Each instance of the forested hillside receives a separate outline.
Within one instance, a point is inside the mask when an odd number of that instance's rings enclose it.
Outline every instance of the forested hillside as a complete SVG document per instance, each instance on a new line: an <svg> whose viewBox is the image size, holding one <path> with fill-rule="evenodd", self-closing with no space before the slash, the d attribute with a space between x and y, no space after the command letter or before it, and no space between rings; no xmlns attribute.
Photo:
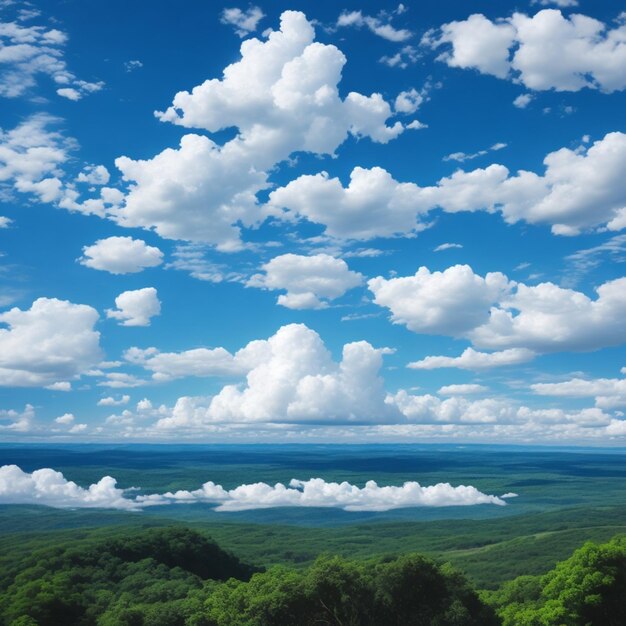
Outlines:
<svg viewBox="0 0 626 626"><path fill-rule="evenodd" d="M352 560L330 555L321 557L311 566L298 569L278 565L264 572L243 563L199 532L182 527L106 532L98 531L72 543L64 539L56 545L23 553L19 559L2 560L0 610L2 626L263 626L312 626L317 623L340 626L551 626L616 626L626 623L626 538L617 538L603 545L588 543L544 576L522 576L491 592L479 592L454 568L415 554L363 560Z"/></svg>

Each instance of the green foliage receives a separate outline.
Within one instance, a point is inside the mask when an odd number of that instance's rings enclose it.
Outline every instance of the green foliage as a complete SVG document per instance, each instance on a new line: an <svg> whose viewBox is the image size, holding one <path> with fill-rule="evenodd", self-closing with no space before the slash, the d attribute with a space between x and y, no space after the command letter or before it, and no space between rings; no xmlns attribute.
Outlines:
<svg viewBox="0 0 626 626"><path fill-rule="evenodd" d="M626 537L619 536L604 544L587 543L543 576L524 575L504 584L496 591L475 592L464 576L448 564L440 565L428 557L412 554L355 560L336 555L320 557L308 567L295 568L277 565L264 572L244 564L200 532L180 527L90 532L72 542L62 542L25 553L11 564L5 558L0 579L0 626L448 626L621 626L626 623Z"/></svg>
<svg viewBox="0 0 626 626"><path fill-rule="evenodd" d="M0 599L0 613L7 624L37 625L91 625L103 620L103 624L138 624L142 626L184 626L184 620L173 618L177 601L187 597L191 589L202 589L204 579L224 581L232 577L247 580L255 570L223 550L200 533L184 528L172 527L152 530L99 541L81 541L69 546L58 546L34 552L23 561L14 565L13 572L3 577L6 587Z"/></svg>
<svg viewBox="0 0 626 626"><path fill-rule="evenodd" d="M488 626L499 622L487 606L483 604L461 575L418 555L406 555L391 560L355 562L336 557L321 557L307 570L289 570L283 567L275 567L267 572L254 575L247 584L232 580L221 586L206 599L206 611L212 625L219 626L311 626L321 624L343 626Z"/></svg>
<svg viewBox="0 0 626 626"><path fill-rule="evenodd" d="M252 575L253 569L243 564L199 533L183 528L165 528L114 536L98 540L88 539L35 551L15 567L14 576L4 575L6 583L0 596L0 613L3 626L300 626L327 624L342 626L486 626L497 623L494 613L470 587L464 577L447 566L442 567L425 557L413 555L366 561L349 561L337 556L319 558L310 568L295 570L280 566Z"/></svg>
<svg viewBox="0 0 626 626"><path fill-rule="evenodd" d="M560 563L551 571L542 577L523 576L503 586L501 590L492 594L490 600L497 609L504 626L621 626L626 623L626 537L621 536L603 545L587 543L567 560Z"/></svg>

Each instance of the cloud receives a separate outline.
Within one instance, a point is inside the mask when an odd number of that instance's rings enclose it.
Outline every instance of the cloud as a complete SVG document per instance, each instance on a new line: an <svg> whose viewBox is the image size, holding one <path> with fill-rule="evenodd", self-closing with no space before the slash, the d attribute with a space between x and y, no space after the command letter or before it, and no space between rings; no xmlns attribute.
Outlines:
<svg viewBox="0 0 626 626"><path fill-rule="evenodd" d="M545 171L544 175L522 170L513 176L504 165L493 164L483 169L459 170L431 186L421 187L413 183L399 183L383 168L366 169L358 167L351 172L349 187L344 187L338 178L329 178L327 174L304 175L271 192L268 201L268 209L283 219L305 218L311 222L324 225L326 234L338 238L363 240L400 234L407 235L426 226L417 224L419 218L425 219L428 213L437 208L447 212L475 211L500 212L507 223L515 223L522 220L532 224L550 224L554 235L575 235L585 230L600 227L616 231L626 226L626 133L614 132L591 144L574 149L565 148L549 153L544 159Z"/></svg>
<svg viewBox="0 0 626 626"><path fill-rule="evenodd" d="M0 216L0 229L6 229L10 227L13 222L11 219L4 216Z"/></svg>
<svg viewBox="0 0 626 626"><path fill-rule="evenodd" d="M399 414L395 408L386 404L383 381L379 376L383 355L389 351L374 348L365 341L344 344L342 360L336 363L317 333L301 323L281 327L270 339L251 342L237 356L236 362L247 363L248 369L245 385L227 385L216 395L209 399L184 397L178 400L171 416L160 420L156 429L176 429L182 427L202 428L214 422L353 423L379 422L397 419Z"/></svg>
<svg viewBox="0 0 626 626"><path fill-rule="evenodd" d="M172 254L173 260L164 267L167 269L173 269L188 272L193 278L204 281L214 283L219 283L225 280L240 280L240 275L230 269L228 265L216 263L207 259L207 254L208 250L207 246L200 244L182 244L177 246Z"/></svg>
<svg viewBox="0 0 626 626"><path fill-rule="evenodd" d="M231 490L226 490L212 482L205 483L202 488L195 491L181 491L165 496L181 502L205 501L217 503L216 511L239 511L253 509L281 507L326 507L338 508L348 511L386 511L399 508L420 507L467 506L481 504L495 504L501 506L505 504L502 499L482 493L472 486L462 486L454 487L448 483L439 483L432 486L424 487L414 481L406 482L401 486L380 486L374 481L366 481L364 488L345 482L340 483L328 482L318 477L307 480L292 479L288 486L278 483L272 486L265 483L242 485Z"/></svg>
<svg viewBox="0 0 626 626"><path fill-rule="evenodd" d="M374 34L389 41L396 42L403 42L412 37L413 33L407 29L397 29L389 22L392 16L386 13L382 13L377 17L365 15L360 11L344 12L337 18L336 27L355 27L360 28L365 27Z"/></svg>
<svg viewBox="0 0 626 626"><path fill-rule="evenodd" d="M233 26L237 35L241 38L245 37L256 30L259 22L265 15L258 6L250 6L247 10L243 11L238 8L225 8L222 12L220 21L224 24Z"/></svg>
<svg viewBox="0 0 626 626"><path fill-rule="evenodd" d="M567 381L555 383L539 383L531 385L531 390L537 395L571 398L595 397L595 406L604 409L613 409L626 407L626 379L609 379L605 378L591 379L574 378Z"/></svg>
<svg viewBox="0 0 626 626"><path fill-rule="evenodd" d="M65 413L65 414L54 419L55 423L63 425L69 425L73 423L75 419L74 415L70 413Z"/></svg>
<svg viewBox="0 0 626 626"><path fill-rule="evenodd" d="M479 384L453 384L449 385L443 386L436 392L440 395L448 396L463 395L482 393L489 390L488 388Z"/></svg>
<svg viewBox="0 0 626 626"><path fill-rule="evenodd" d="M97 82L75 81L73 87L60 88L56 90L57 95L73 101L77 101L90 94L102 90L105 84L105 83L101 81Z"/></svg>
<svg viewBox="0 0 626 626"><path fill-rule="evenodd" d="M562 351L590 351L626 342L626 278L608 281L596 288L597 297L593 299L582 293L547 282L532 286L510 281L502 273L489 273L483 279L467 265L455 265L442 272L433 272L422 266L414 276L386 279L379 276L368 281L375 303L390 310L393 322L405 325L415 332L468 338L475 347L503 352L497 355L484 356L471 350L457 359L446 357L430 357L411 366L424 369L452 365L503 362L530 357L530 352L505 352L516 348L538 353Z"/></svg>
<svg viewBox="0 0 626 626"><path fill-rule="evenodd" d="M74 146L73 142L64 138L60 132L50 129L53 125L58 124L59 119L43 114L37 114L28 118L11 130L0 130L0 182L21 193L32 193L44 202L53 202L61 198L61 166L69 159L69 153Z"/></svg>
<svg viewBox="0 0 626 626"><path fill-rule="evenodd" d="M379 59L379 62L391 67L397 67L401 69L405 69L411 65L415 64L420 57L418 50L413 46L409 45L405 45L396 54L389 56L385 55Z"/></svg>
<svg viewBox="0 0 626 626"><path fill-rule="evenodd" d="M316 43L314 29L301 12L287 11L281 15L281 29L270 33L266 41L248 39L241 44L241 59L226 68L222 79L210 79L188 91L180 91L167 111L155 113L160 120L188 128L199 128L213 133L226 128L238 128L235 138L219 145L204 135L188 134L183 136L178 149L167 149L149 160L134 160L125 156L118 158L116 164L129 186L123 205L109 211L110 217L124 227L140 227L156 231L161 237L215 245L222 251L241 249L240 226L254 226L268 217L265 209L257 204L256 194L268 186L269 171L292 154L300 151L331 156L348 136L369 137L375 142L387 143L405 130L400 121L388 127L385 122L393 115L390 105L377 93L367 96L352 91L342 100L337 88L346 58L335 46Z"/></svg>
<svg viewBox="0 0 626 626"><path fill-rule="evenodd" d="M487 154L491 151L498 151L503 149L507 147L506 143L499 142L494 144L486 149L482 149L476 152L472 153L457 152L449 154L443 157L443 161L452 161L463 162L474 159Z"/></svg>
<svg viewBox="0 0 626 626"><path fill-rule="evenodd" d="M7 410L0 410L0 431L7 435L13 433L27 433L33 429L33 423L35 416L35 411L33 406L27 403L23 411L19 412L13 409ZM3 423L5 419L10 421L7 423Z"/></svg>
<svg viewBox="0 0 626 626"><path fill-rule="evenodd" d="M82 265L95 269L109 272L116 275L140 272L147 268L161 265L163 258L163 254L158 248L148 245L142 240L127 237L113 236L105 239L97 240L95 244L83 247L83 256L78 260Z"/></svg>
<svg viewBox="0 0 626 626"><path fill-rule="evenodd" d="M257 274L248 279L247 286L273 290L284 289L288 293L278 296L278 304L292 309L323 308L327 306L328 300L333 300L341 296L350 289L362 284L363 276L359 273L350 270L345 261L326 254L319 254L308 256L285 254L274 258L262 266L263 274Z"/></svg>
<svg viewBox="0 0 626 626"><path fill-rule="evenodd" d="M394 105L395 111L401 113L409 115L415 113L424 100L424 95L413 88L409 90L400 92L396 98Z"/></svg>
<svg viewBox="0 0 626 626"><path fill-rule="evenodd" d="M115 300L117 309L107 309L106 314L108 318L120 320L120 325L125 326L149 326L152 317L159 315L161 311L161 304L157 296L157 290L151 287L141 289L122 292Z"/></svg>
<svg viewBox="0 0 626 626"><path fill-rule="evenodd" d="M129 395L123 395L118 399L113 398L115 397L110 396L102 398L97 402L97 406L118 406L128 404L130 397Z"/></svg>
<svg viewBox="0 0 626 626"><path fill-rule="evenodd" d="M49 468L36 470L31 473L24 472L17 465L5 465L0 467L0 502L4 504L36 504L64 508L68 507L85 508L112 508L128 510L139 508L133 501L124 497L124 490L116 488L116 480L108 476L84 489L72 481L68 481L61 473Z"/></svg>
<svg viewBox="0 0 626 626"><path fill-rule="evenodd" d="M491 310L488 322L468 333L468 337L476 347L498 350L519 347L539 352L572 351L589 351L622 344L626 339L626 278L606 282L595 289L597 296L593 299L580 292L562 288L548 282L530 287L520 283L513 294L500 302L498 307Z"/></svg>
<svg viewBox="0 0 626 626"><path fill-rule="evenodd" d="M518 96L514 99L513 103L515 107L522 109L526 108L534 98L533 94L526 93Z"/></svg>
<svg viewBox="0 0 626 626"><path fill-rule="evenodd" d="M46 386L45 388L50 390L57 391L67 392L71 391L72 387L70 382L66 381L59 381Z"/></svg>
<svg viewBox="0 0 626 626"><path fill-rule="evenodd" d="M437 356L428 356L421 360L409 363L407 367L413 369L423 369L456 368L470 370L483 370L498 367L521 364L531 360L537 355L530 350L523 348L513 348L489 353L476 351L472 348L467 348L459 357Z"/></svg>
<svg viewBox="0 0 626 626"><path fill-rule="evenodd" d="M434 248L434 251L437 252L443 251L451 249L462 249L463 245L456 243L443 243Z"/></svg>
<svg viewBox="0 0 626 626"><path fill-rule="evenodd" d="M314 223L323 224L327 235L338 238L363 240L411 233L419 229L417 216L423 209L424 204L421 200L419 187L412 183L399 183L384 169L377 167L370 169L357 167L351 172L349 185L344 188L339 178L331 178L324 172L314 175L303 175L270 193L268 203L278 213L280 209L287 209L292 216L304 218Z"/></svg>
<svg viewBox="0 0 626 626"><path fill-rule="evenodd" d="M379 276L368 281L369 290L374 294L374 304L391 309L393 322L403 324L415 332L460 336L488 321L490 307L501 299L512 287L507 277L500 273L489 273L483 278L475 274L468 265L455 265L442 272L431 272L425 267L421 267L414 276L386 279Z"/></svg>
<svg viewBox="0 0 626 626"><path fill-rule="evenodd" d="M255 362L256 357L254 351L261 345L253 341L247 348L243 348L234 355L221 347L212 349L204 348L199 348L178 352L161 353L155 348L142 349L134 347L127 350L124 354L125 359L132 364L138 365L151 372L154 380L162 382L189 376L203 377L245 375L251 368L250 358Z"/></svg>
<svg viewBox="0 0 626 626"><path fill-rule="evenodd" d="M530 442L543 432L545 436L554 439L560 438L559 433L553 430L561 427L563 439L576 437L584 439L588 433L604 434L604 430L611 422L611 416L598 408L586 408L578 410L568 410L560 408L533 408L515 403L503 398L487 398L476 400L470 400L464 397L454 396L443 400L433 395L413 395L402 390L388 397L388 403L393 404L399 409L408 421L417 424L459 425L488 427L482 432L493 438L499 430L506 431L510 437L519 440L528 435Z"/></svg>
<svg viewBox="0 0 626 626"><path fill-rule="evenodd" d="M109 508L127 510L136 510L149 506L179 503L204 502L217 505L215 511L227 512L280 507L313 507L338 508L348 511L385 511L402 508L419 507L469 506L483 504L506 505L505 501L498 497L484 494L472 486L453 486L448 483L440 483L430 486L422 486L416 482L406 482L401 486L380 486L374 481L367 481L363 487L344 482L336 483L317 478L306 480L292 479L287 487L281 483L271 485L264 483L243 484L229 491L209 480L198 490L127 497L128 490L118 489L114 478L107 476L85 489L66 479L62 473L46 467L28 474L15 465L0 466L0 504L36 504L62 508Z"/></svg>
<svg viewBox="0 0 626 626"><path fill-rule="evenodd" d="M110 174L105 166L101 165L89 165L84 167L82 172L80 172L76 180L78 183L86 183L92 185L106 185L110 179Z"/></svg>
<svg viewBox="0 0 626 626"><path fill-rule="evenodd" d="M93 329L99 317L98 312L90 306L54 299L40 298L34 301L30 309L22 310L16 307L0 315L0 324L6 324L9 328L0 328L0 386L46 386L57 382L75 379L102 360L102 355L99 344L100 334Z"/></svg>
<svg viewBox="0 0 626 626"><path fill-rule="evenodd" d="M565 260L569 266L562 285L570 287L574 285L580 280L589 272L598 267L607 261L614 263L624 262L626 258L626 234L623 234L614 236L600 244L592 247L579 250L565 257Z"/></svg>
<svg viewBox="0 0 626 626"><path fill-rule="evenodd" d="M129 60L131 61L124 62L124 67L126 71L126 72L130 72L134 71L143 67L143 62L139 60Z"/></svg>
<svg viewBox="0 0 626 626"><path fill-rule="evenodd" d="M422 42L434 48L445 46L445 51L437 58L452 67L477 70L482 73L517 82L532 90L578 91L584 88L597 89L608 93L626 88L626 22L621 14L612 28L600 21L581 14L565 16L559 10L545 8L531 17L522 13L515 13L510 17L493 21L480 14L471 15L467 20L445 23L437 33L429 32Z"/></svg>
<svg viewBox="0 0 626 626"><path fill-rule="evenodd" d="M70 99L79 99L85 95L100 90L105 84L101 82L89 82L78 79L67 67L64 57L64 46L67 40L67 35L57 29L51 29L41 25L25 26L14 21L0 22L0 66L3 70L0 74L0 97L12 98L23 96L36 87L38 75L49 76L58 87L57 94ZM30 17L38 17L31 13Z"/></svg>

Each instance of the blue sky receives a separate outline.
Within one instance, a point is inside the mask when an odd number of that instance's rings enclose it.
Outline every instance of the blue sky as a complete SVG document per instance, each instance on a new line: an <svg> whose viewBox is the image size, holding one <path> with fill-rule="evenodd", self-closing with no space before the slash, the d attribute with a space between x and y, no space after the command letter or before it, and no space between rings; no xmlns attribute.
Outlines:
<svg viewBox="0 0 626 626"><path fill-rule="evenodd" d="M0 10L0 435L3 440L129 441L479 441L623 445L625 435L626 247L626 16L615 3L561 0L514 4L486 2L405 3L357 2L313 7L304 2L239 5L193 1L141 3L75 1L32 3L3 1Z"/></svg>

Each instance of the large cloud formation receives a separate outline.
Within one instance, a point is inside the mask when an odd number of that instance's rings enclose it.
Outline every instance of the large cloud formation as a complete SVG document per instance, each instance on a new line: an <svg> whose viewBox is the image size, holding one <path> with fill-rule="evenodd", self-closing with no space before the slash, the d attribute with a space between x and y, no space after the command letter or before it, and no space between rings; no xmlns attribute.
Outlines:
<svg viewBox="0 0 626 626"><path fill-rule="evenodd" d="M311 222L325 226L325 234L338 238L362 240L408 234L424 228L427 214L437 208L450 213L466 211L499 212L507 223L515 223L522 220L532 224L548 224L557 235L575 235L584 230L601 227L617 232L626 226L626 134L613 131L591 145L574 149L562 148L546 155L544 159L545 170L543 174L522 170L513 175L504 165L496 164L469 171L459 170L429 186L398 182L384 169L377 167L370 169L357 167L352 171L349 185L345 188L338 178L329 178L327 174L303 175L269 194L268 210L285 219L304 218Z"/></svg>
<svg viewBox="0 0 626 626"><path fill-rule="evenodd" d="M102 355L99 343L100 334L93 328L99 318L98 312L89 306L56 299L40 298L34 301L30 309L22 310L16 307L0 315L0 324L6 324L9 328L0 328L0 386L46 386L76 378L101 361Z"/></svg>
<svg viewBox="0 0 626 626"><path fill-rule="evenodd" d="M623 13L616 20L616 26L612 28L597 20L577 13L566 18L558 9L544 9L531 17L522 13L514 13L511 17L492 21L481 14L474 14L465 20L446 23L436 32L429 32L422 42L434 48L445 46L445 50L438 58L452 67L471 69L503 79L511 79L533 90L579 91L584 88L598 89L608 93L626 88L626 20Z"/></svg>
<svg viewBox="0 0 626 626"><path fill-rule="evenodd" d="M416 482L406 482L401 486L379 486L373 481L368 481L362 488L346 482L336 483L314 478L305 481L293 479L288 486L278 483L273 486L265 483L243 484L229 491L211 481L204 483L199 490L127 497L127 490L117 488L115 479L108 475L85 489L66 479L62 473L46 467L28 474L15 465L0 466L0 504L40 504L54 507L103 508L138 510L144 507L182 502L204 502L218 505L215 510L224 512L277 507L332 507L350 511L386 511L399 508L424 507L467 506L481 504L506 505L505 501L498 497L484 494L472 486L452 486L447 482L425 487Z"/></svg>
<svg viewBox="0 0 626 626"><path fill-rule="evenodd" d="M318 334L303 324L292 324L281 327L270 339L251 342L237 355L235 364L247 364L246 385L227 385L211 399L182 397L178 401L171 415L157 422L157 429L169 429L183 427L202 427L214 422L357 423L395 421L400 416L396 408L385 403L384 382L379 374L385 349L376 349L364 341L345 344L341 362L335 362Z"/></svg>
<svg viewBox="0 0 626 626"><path fill-rule="evenodd" d="M590 351L626 342L626 278L608 281L596 288L597 296L594 300L583 293L547 282L532 286L509 281L503 274L495 273L480 277L467 265L455 265L442 272L431 272L423 266L414 276L389 278L377 277L368 282L376 304L388 308L395 323L403 324L416 332L468 338L475 347L498 351L488 358L473 350L454 360L443 357L430 357L412 367L428 369L434 366L464 366L469 369L517 363L530 359L534 353L561 351Z"/></svg>
<svg viewBox="0 0 626 626"><path fill-rule="evenodd" d="M161 121L212 132L230 128L239 129L236 137L220 146L204 135L186 134L181 140L179 149L168 149L148 160L134 160L125 156L118 158L116 163L129 187L123 206L110 210L109 215L123 226L153 229L162 237L214 244L223 251L240 248L239 224L251 226L263 220L267 213L257 205L256 194L267 186L268 170L295 152L302 151L331 156L347 136L366 137L384 144L405 130L400 121L389 127L386 122L393 114L390 105L377 93L367 96L352 91L342 100L337 87L346 58L335 46L316 42L313 26L301 12L287 11L282 14L280 30L270 32L265 42L252 37L241 44L241 59L225 68L222 79L210 79L188 91L178 92L168 110L155 113Z"/></svg>

